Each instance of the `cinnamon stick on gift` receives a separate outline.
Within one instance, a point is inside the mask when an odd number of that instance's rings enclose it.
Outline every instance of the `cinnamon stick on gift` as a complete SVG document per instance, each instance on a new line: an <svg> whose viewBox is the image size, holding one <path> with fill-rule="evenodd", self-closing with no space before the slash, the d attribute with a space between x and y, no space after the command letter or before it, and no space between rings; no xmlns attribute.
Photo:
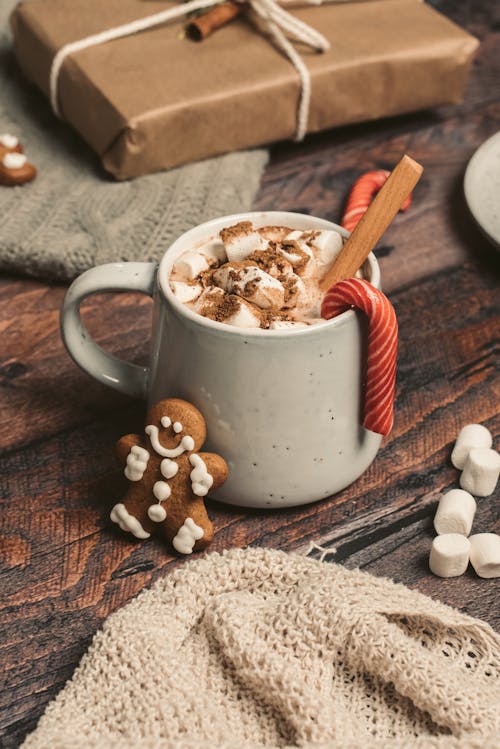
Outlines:
<svg viewBox="0 0 500 749"><path fill-rule="evenodd" d="M242 9L242 4L233 2L230 0L214 6L204 13L191 20L186 29L187 34L192 40L199 41L203 40L216 30L222 27L239 15Z"/></svg>

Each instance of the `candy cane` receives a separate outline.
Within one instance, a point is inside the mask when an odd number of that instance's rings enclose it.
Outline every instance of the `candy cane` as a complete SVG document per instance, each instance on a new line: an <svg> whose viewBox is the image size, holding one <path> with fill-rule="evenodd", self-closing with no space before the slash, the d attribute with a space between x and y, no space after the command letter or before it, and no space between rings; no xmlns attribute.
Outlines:
<svg viewBox="0 0 500 749"><path fill-rule="evenodd" d="M395 386L396 364L398 333L397 319L392 305L384 294L366 281L358 278L352 278L341 281L330 288L326 293L322 303L321 314L323 318L329 319L353 307L359 309L367 315L369 320L369 328L363 424L365 428L383 435L390 434L393 422L393 409Z"/></svg>
<svg viewBox="0 0 500 749"><path fill-rule="evenodd" d="M369 206L374 196L383 185L391 172L384 170L376 170L365 173L356 180L352 188L348 198L344 214L341 221L341 225L351 233ZM400 211L405 211L410 207L412 196L410 195L401 207Z"/></svg>

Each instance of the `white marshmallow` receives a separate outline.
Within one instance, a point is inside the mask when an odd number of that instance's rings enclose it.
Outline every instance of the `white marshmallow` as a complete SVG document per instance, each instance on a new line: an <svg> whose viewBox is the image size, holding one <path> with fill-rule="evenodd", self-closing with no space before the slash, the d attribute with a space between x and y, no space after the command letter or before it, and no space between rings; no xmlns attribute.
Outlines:
<svg viewBox="0 0 500 749"><path fill-rule="evenodd" d="M180 281L171 281L170 284L172 290L179 302L186 303L194 301L199 297L203 290L201 284L190 284Z"/></svg>
<svg viewBox="0 0 500 749"><path fill-rule="evenodd" d="M255 313L250 306L241 299L238 311L231 316L225 319L223 322L232 326L248 328L260 328L260 318Z"/></svg>
<svg viewBox="0 0 500 749"><path fill-rule="evenodd" d="M194 307L196 311L201 312L205 304L211 302L222 300L224 298L225 294L224 290L218 287L214 286L205 288L200 296L196 301Z"/></svg>
<svg viewBox="0 0 500 749"><path fill-rule="evenodd" d="M470 537L471 548L470 551L470 561L477 575L483 578L493 578L500 577L500 536L492 533L479 533Z"/></svg>
<svg viewBox="0 0 500 749"><path fill-rule="evenodd" d="M289 240L295 240L295 241L299 240L303 238L303 234L302 230L293 230L286 235L286 239Z"/></svg>
<svg viewBox="0 0 500 749"><path fill-rule="evenodd" d="M227 254L223 243L221 239L217 238L210 241L198 248L198 251L208 258L211 265L227 262Z"/></svg>
<svg viewBox="0 0 500 749"><path fill-rule="evenodd" d="M183 278L189 280L193 280L197 278L201 272L209 269L210 265L207 257L199 252L187 251L182 254L174 263L173 270Z"/></svg>
<svg viewBox="0 0 500 749"><path fill-rule="evenodd" d="M295 274L292 264L285 259L284 254L280 249L277 254L282 256L270 261L263 270L274 278L281 280ZM260 266L257 260L255 264Z"/></svg>
<svg viewBox="0 0 500 749"><path fill-rule="evenodd" d="M19 142L17 137L13 135L8 133L3 133L5 134L0 134L0 144L7 148L13 148L17 147Z"/></svg>
<svg viewBox="0 0 500 749"><path fill-rule="evenodd" d="M432 573L440 577L446 578L458 576L464 573L469 562L470 544L469 540L465 536L455 533L449 533L435 537L432 544L429 561L429 567Z"/></svg>
<svg viewBox="0 0 500 749"><path fill-rule="evenodd" d="M260 319L251 305L239 298L238 309L230 316L221 321L224 323L238 327L256 328L260 326ZM211 305L222 303L227 294L224 290L218 287L212 287L204 290L203 292L195 303L194 308L200 314L210 317L209 312Z"/></svg>
<svg viewBox="0 0 500 749"><path fill-rule="evenodd" d="M468 536L471 530L474 516L477 508L475 500L468 492L458 489L454 489L446 493L441 497L434 520L434 526L437 533L441 535L444 534L456 533Z"/></svg>
<svg viewBox="0 0 500 749"><path fill-rule="evenodd" d="M8 152L3 156L2 161L3 166L8 169L19 169L23 167L26 163L27 159L26 155L21 153L15 152Z"/></svg>
<svg viewBox="0 0 500 749"><path fill-rule="evenodd" d="M492 449L484 448L472 448L469 453L466 460L463 471L460 477L460 486L467 491L476 496L482 497L491 495L495 489L500 472L500 457L499 453Z"/></svg>
<svg viewBox="0 0 500 749"><path fill-rule="evenodd" d="M252 266L235 268L229 263L214 271L213 278L218 285L229 293L233 293L252 302L262 309L280 309L284 303L285 290L281 282L258 267ZM252 289L247 289L247 284L252 283Z"/></svg>
<svg viewBox="0 0 500 749"><path fill-rule="evenodd" d="M287 251L282 248L280 248L280 252L285 258L293 266L298 263L302 260L302 256L300 254Z"/></svg>
<svg viewBox="0 0 500 749"><path fill-rule="evenodd" d="M270 325L269 329L274 330L296 329L309 327L307 324L299 321L275 320Z"/></svg>
<svg viewBox="0 0 500 749"><path fill-rule="evenodd" d="M289 231L287 227L281 226L268 226L264 227L260 227L258 230L261 235L268 241L282 241L287 235Z"/></svg>
<svg viewBox="0 0 500 749"><path fill-rule="evenodd" d="M237 224L232 230L231 234L222 234L222 238L228 259L231 262L241 261L246 259L252 252L259 250L263 250L267 248L267 241L254 229L243 229L239 232Z"/></svg>
<svg viewBox="0 0 500 749"><path fill-rule="evenodd" d="M454 446L451 456L452 465L461 470L463 469L469 452L472 448L490 448L492 445L492 438L491 434L487 428L480 424L470 424L463 427L459 433Z"/></svg>
<svg viewBox="0 0 500 749"><path fill-rule="evenodd" d="M316 261L319 271L322 273L326 272L340 252L343 246L343 241L342 237L338 232L331 230L322 230L313 238L313 244L316 249Z"/></svg>
<svg viewBox="0 0 500 749"><path fill-rule="evenodd" d="M283 304L283 308L286 309L296 308L298 310L302 308L307 307L312 303L311 295L301 277L296 274L292 273L288 278L295 281L295 285L290 289L288 300ZM320 291L322 299L323 294Z"/></svg>
<svg viewBox="0 0 500 749"><path fill-rule="evenodd" d="M280 245L279 251L288 262L294 267L298 264L303 263L304 261L303 255L299 253L293 251L293 249L288 250L281 246ZM297 240L293 240L296 241L299 249L310 259L313 255L311 248L304 242Z"/></svg>

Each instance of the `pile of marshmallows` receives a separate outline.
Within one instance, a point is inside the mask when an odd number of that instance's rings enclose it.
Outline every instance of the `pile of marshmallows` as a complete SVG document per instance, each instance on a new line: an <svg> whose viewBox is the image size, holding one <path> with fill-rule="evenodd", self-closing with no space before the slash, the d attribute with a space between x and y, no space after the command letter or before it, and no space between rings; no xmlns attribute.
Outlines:
<svg viewBox="0 0 500 749"><path fill-rule="evenodd" d="M488 429L479 424L469 424L461 430L456 441L451 458L453 465L462 471L460 478L461 489L451 490L442 496L434 519L434 526L438 535L433 541L429 562L430 571L441 577L453 577L461 575L465 572L470 561L477 575L484 578L500 577L500 536L493 533L481 533L469 536L477 506L473 495L482 497L491 495L495 489L500 472L500 454L492 448L492 437Z"/></svg>

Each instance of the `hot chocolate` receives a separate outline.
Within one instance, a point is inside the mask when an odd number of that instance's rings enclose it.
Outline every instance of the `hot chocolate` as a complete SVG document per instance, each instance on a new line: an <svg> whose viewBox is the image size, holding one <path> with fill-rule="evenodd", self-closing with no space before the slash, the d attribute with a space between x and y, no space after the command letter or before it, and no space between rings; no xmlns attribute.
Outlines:
<svg viewBox="0 0 500 749"><path fill-rule="evenodd" d="M177 299L199 314L216 321L244 328L282 329L304 327L324 323L320 310L324 294L319 287L319 282L331 266L343 246L343 235L333 230L293 230L284 226L268 226L256 229L250 221L244 221L221 230L218 236L199 246L180 255L173 266L170 277L170 286Z"/></svg>

